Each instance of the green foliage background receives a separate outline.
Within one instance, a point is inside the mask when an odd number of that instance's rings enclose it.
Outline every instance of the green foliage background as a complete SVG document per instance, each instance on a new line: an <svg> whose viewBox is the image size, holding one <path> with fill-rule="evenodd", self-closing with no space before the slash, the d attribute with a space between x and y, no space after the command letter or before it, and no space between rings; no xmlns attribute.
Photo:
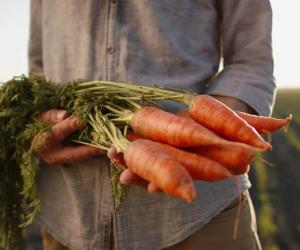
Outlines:
<svg viewBox="0 0 300 250"><path fill-rule="evenodd" d="M267 161L262 161L257 158L253 164L250 176L253 185L251 192L256 210L258 228L261 241L265 250L299 250L300 248L300 153L300 89L280 89L277 94L273 115L275 117L284 117L290 114L293 114L293 120L287 132L283 131L273 132L272 139L273 150L261 156Z"/></svg>

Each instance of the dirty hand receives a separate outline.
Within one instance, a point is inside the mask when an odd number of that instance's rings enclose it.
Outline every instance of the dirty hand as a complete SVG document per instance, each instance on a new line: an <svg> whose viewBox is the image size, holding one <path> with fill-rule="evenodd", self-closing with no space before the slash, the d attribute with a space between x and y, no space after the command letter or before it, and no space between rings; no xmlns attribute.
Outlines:
<svg viewBox="0 0 300 250"><path fill-rule="evenodd" d="M50 131L43 132L42 134L36 135L46 138L45 143L41 148L35 150L35 152L41 160L49 164L69 164L73 163L93 157L107 153L102 150L89 146L82 145L80 146L64 146L62 142L71 134L76 131L82 129L83 126L77 117L73 116L69 116L67 112L63 110L58 110L52 109L40 114L37 118L38 120L49 123L53 125ZM36 138L32 139L32 144L33 144Z"/></svg>

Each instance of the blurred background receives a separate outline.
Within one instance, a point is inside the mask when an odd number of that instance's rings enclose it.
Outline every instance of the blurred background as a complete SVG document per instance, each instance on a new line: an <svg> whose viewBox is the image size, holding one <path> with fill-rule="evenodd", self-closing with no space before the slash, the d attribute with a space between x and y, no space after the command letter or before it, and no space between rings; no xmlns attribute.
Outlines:
<svg viewBox="0 0 300 250"><path fill-rule="evenodd" d="M256 159L250 172L250 177L253 184L251 191L256 209L259 233L265 250L300 250L300 78L299 74L300 42L300 30L298 26L300 22L300 0L270 0L273 10L273 47L275 63L275 76L278 88L273 117L283 117L293 113L293 121L287 132L281 131L274 133L272 137L273 150ZM13 76L27 73L28 68L27 61L27 51L29 32L29 0L0 0L0 83L9 80ZM37 227L31 227L26 232L28 243L28 249L36 250L41 249Z"/></svg>

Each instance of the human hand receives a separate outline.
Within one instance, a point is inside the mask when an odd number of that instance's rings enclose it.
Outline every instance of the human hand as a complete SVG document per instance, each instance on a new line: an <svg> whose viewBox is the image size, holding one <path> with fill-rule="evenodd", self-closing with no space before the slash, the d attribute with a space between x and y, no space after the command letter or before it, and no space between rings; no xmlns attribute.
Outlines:
<svg viewBox="0 0 300 250"><path fill-rule="evenodd" d="M135 174L129 169L127 167L122 153L116 152L118 151L114 148L110 148L107 153L108 158L112 161L112 163L116 164L120 166L124 169L120 176L120 183L124 184L125 185L136 185L141 187L145 189L150 193L154 193L161 192L161 190L152 183L147 181Z"/></svg>
<svg viewBox="0 0 300 250"><path fill-rule="evenodd" d="M105 154L105 151L89 146L65 146L62 144L63 140L67 138L71 134L76 131L82 129L83 125L82 125L77 117L73 116L69 116L67 112L63 110L57 110L53 109L40 114L37 119L41 121L53 124L53 125L50 131L43 132L42 134L38 135L46 139L42 147L35 150L35 152L41 160L49 164L69 164L73 163L93 157L100 155ZM33 144L36 138L34 138L31 143Z"/></svg>

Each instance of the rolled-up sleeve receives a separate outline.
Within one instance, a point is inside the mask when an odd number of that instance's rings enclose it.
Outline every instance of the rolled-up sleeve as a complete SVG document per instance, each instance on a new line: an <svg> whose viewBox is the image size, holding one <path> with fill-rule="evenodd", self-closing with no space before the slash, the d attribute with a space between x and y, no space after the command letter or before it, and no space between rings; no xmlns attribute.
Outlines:
<svg viewBox="0 0 300 250"><path fill-rule="evenodd" d="M269 115L271 111L274 100L275 88L275 83L273 75L272 38L272 10L268 0L219 0L220 21L220 25L222 45L222 51L224 62L224 67L212 82L209 89L209 93L213 95L220 95L234 97L246 103L256 111L259 115Z"/></svg>
<svg viewBox="0 0 300 250"><path fill-rule="evenodd" d="M29 64L29 74L32 75L43 75L42 44L42 10L42 6L41 0L31 0L30 21L30 27L29 46L28 50Z"/></svg>

